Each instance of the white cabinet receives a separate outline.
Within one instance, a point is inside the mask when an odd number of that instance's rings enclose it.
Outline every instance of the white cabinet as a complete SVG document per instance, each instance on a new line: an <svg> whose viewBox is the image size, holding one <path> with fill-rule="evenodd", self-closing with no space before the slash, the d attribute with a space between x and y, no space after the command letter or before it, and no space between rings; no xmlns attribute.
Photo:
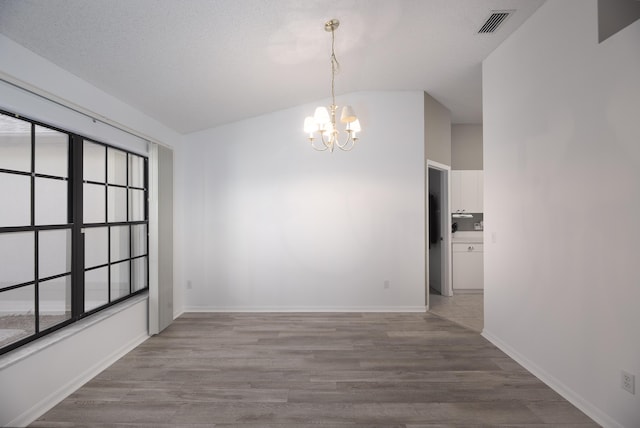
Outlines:
<svg viewBox="0 0 640 428"><path fill-rule="evenodd" d="M483 289L483 244L473 243L455 243L452 245L453 259L453 267L452 284L454 290Z"/></svg>
<svg viewBox="0 0 640 428"><path fill-rule="evenodd" d="M451 207L452 213L483 213L483 170L451 170Z"/></svg>
<svg viewBox="0 0 640 428"><path fill-rule="evenodd" d="M464 171L458 170L451 170L451 212L456 213L461 212L462 208L462 183L463 179L462 176Z"/></svg>

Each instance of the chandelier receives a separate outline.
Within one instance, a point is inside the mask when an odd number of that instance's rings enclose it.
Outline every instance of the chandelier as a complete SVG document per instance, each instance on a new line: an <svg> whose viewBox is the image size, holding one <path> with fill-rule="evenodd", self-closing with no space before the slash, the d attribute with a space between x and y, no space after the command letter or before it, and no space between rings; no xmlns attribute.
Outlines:
<svg viewBox="0 0 640 428"><path fill-rule="evenodd" d="M340 142L340 132L336 125L336 112L338 108L335 99L335 74L340 70L340 65L335 56L335 31L339 26L339 22L336 18L326 22L324 26L326 32L331 32L332 37L331 54L330 60L331 64L331 89L332 103L328 109L323 106L317 107L313 116L306 117L304 123L304 131L309 134L308 140L313 148L318 151L324 151L328 150L332 153L336 146L343 151L350 151L358 140L357 133L361 131L360 123L352 107L348 106L343 107L340 117L340 122L345 124L346 137ZM315 145L317 139L321 144Z"/></svg>

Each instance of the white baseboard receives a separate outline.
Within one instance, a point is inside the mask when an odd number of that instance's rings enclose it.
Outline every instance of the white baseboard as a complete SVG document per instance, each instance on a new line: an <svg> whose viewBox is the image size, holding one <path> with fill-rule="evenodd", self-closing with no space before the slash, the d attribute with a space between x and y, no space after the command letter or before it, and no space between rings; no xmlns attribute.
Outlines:
<svg viewBox="0 0 640 428"><path fill-rule="evenodd" d="M468 289L457 289L457 288L453 290L453 295L460 294L484 294L484 289L482 288Z"/></svg>
<svg viewBox="0 0 640 428"><path fill-rule="evenodd" d="M23 413L8 423L8 426L23 427L29 425L39 417L51 409L90 380L149 338L148 334L144 333L133 339L82 373L80 373L74 378Z"/></svg>
<svg viewBox="0 0 640 428"><path fill-rule="evenodd" d="M243 313L290 313L294 312L325 313L382 313L386 312L395 313L422 313L426 312L426 308L423 304L422 306L373 306L351 307L323 307L307 306L265 307L244 307L246 306L232 307L202 306L189 306L185 307L184 312L193 312L230 313L234 312Z"/></svg>
<svg viewBox="0 0 640 428"><path fill-rule="evenodd" d="M481 335L534 375L552 389L604 428L624 428L623 426L563 383L540 367L521 354L509 345L504 342L490 332L484 329Z"/></svg>

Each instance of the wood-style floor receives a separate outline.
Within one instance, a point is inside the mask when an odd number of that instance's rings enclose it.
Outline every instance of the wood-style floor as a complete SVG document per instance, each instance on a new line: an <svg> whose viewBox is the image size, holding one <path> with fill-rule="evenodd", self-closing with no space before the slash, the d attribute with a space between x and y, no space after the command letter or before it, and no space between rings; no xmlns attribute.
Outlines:
<svg viewBox="0 0 640 428"><path fill-rule="evenodd" d="M527 427L598 427L590 419L488 342L477 332L433 314L316 314L190 314L182 316L160 335L152 337L34 422L33 427L139 426L144 427L370 427L469 427L492 426Z"/></svg>

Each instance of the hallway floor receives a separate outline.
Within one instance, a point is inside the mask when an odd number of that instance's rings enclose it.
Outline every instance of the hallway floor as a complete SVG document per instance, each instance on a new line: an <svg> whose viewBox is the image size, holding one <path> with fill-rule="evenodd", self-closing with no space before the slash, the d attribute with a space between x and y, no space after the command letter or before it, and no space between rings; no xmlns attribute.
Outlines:
<svg viewBox="0 0 640 428"><path fill-rule="evenodd" d="M482 292L473 292L455 291L454 296L448 297L432 292L429 297L430 301L430 312L477 332L482 332L484 324L483 309L483 304L484 296Z"/></svg>

